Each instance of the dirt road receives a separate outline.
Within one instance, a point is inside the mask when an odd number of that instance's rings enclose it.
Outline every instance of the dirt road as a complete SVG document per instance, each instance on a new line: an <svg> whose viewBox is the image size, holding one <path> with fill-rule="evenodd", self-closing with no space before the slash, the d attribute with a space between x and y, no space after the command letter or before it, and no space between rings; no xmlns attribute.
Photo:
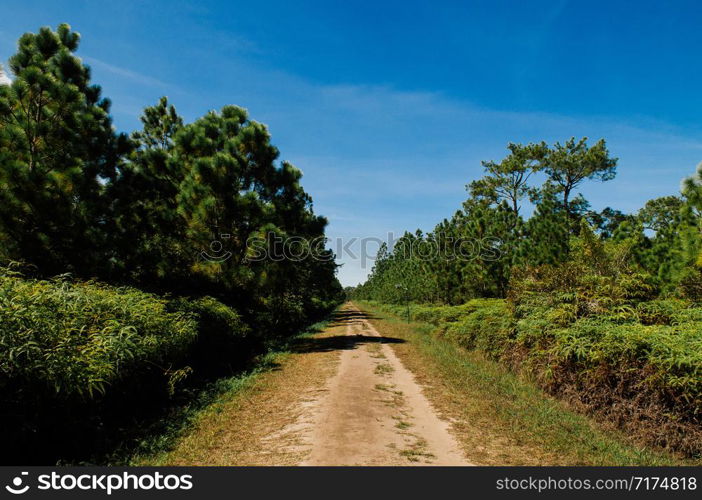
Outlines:
<svg viewBox="0 0 702 500"><path fill-rule="evenodd" d="M449 425L438 417L411 374L396 356L391 346L395 340L382 337L355 307L348 305L339 314L339 320L346 323L347 346L341 353L337 373L327 384L327 392L309 406L309 411L298 424L310 426L309 446L311 451L302 465L404 465L409 464L464 465L468 464L449 430Z"/></svg>
<svg viewBox="0 0 702 500"><path fill-rule="evenodd" d="M422 388L396 355L392 346L403 340L383 337L356 307L347 303L336 314L333 320L324 331L299 343L278 368L262 376L245 395L222 405L202 419L199 424L162 463L177 465L469 465L452 434L448 423L440 418L423 393Z"/></svg>

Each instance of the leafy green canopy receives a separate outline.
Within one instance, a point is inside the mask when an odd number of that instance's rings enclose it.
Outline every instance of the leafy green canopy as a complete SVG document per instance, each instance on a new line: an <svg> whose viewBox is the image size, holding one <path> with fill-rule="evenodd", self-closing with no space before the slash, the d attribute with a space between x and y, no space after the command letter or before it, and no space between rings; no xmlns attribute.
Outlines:
<svg viewBox="0 0 702 500"><path fill-rule="evenodd" d="M116 230L113 235L116 269L139 283L158 283L167 290L199 290L255 309L283 299L293 317L305 317L315 297L329 303L338 292L332 255L327 251L306 254L304 259L255 259L253 253L258 247L250 243L256 238L266 246L271 234L282 239L296 238L307 249L324 240L325 218L314 214L310 197L300 185L301 172L286 161L278 165L279 152L271 143L267 127L250 119L245 109L227 105L219 112L211 112L190 124L185 124L164 97L156 106L146 109L142 119L144 129L132 135L136 149L110 188ZM203 251L209 251L213 242L223 243L222 253L227 258L203 258Z"/></svg>
<svg viewBox="0 0 702 500"><path fill-rule="evenodd" d="M47 27L22 36L10 64L14 80L0 83L0 396L7 410L0 415L1 440L9 456L26 456L26 460L51 462L64 457L85 457L127 440L124 430L138 426L141 416L157 414L200 382L241 369L279 337L291 335L335 306L342 296L332 252L324 249L326 219L314 213L311 199L301 186L301 171L281 160L265 126L250 119L245 109L229 105L186 124L165 97L143 111L142 129L129 136L113 131L108 102L90 81L90 69L74 55L80 37L65 24L54 31ZM295 251L281 254L278 240L295 240ZM12 261L24 262L22 274L18 273Z"/></svg>

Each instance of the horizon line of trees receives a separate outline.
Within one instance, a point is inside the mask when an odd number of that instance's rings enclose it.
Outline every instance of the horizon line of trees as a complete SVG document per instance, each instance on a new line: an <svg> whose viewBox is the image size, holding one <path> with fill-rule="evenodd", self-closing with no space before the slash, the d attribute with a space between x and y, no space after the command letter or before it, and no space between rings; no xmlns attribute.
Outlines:
<svg viewBox="0 0 702 500"><path fill-rule="evenodd" d="M702 297L700 230L702 226L702 163L698 168L696 174L685 180L679 196L666 196L649 200L637 213L627 214L610 207L596 212L578 189L586 182L607 182L616 176L617 158L611 156L604 139L588 145L588 138L572 138L562 143L508 144L508 155L499 162L487 161L482 163L486 175L467 184L468 198L453 216L442 221L430 232L406 232L391 248L381 245L373 268L366 282L346 291L352 297L394 303L409 300L420 303L460 304L474 298L506 298L514 271L562 264L571 258L571 248L583 231L594 232L598 239L624 245L627 261L651 277L662 295L684 295L695 300ZM488 242L487 254L499 258L460 258L449 246L463 243ZM530 183L536 172L544 173L546 180L539 187ZM535 208L529 218L523 217L522 208L527 200Z"/></svg>

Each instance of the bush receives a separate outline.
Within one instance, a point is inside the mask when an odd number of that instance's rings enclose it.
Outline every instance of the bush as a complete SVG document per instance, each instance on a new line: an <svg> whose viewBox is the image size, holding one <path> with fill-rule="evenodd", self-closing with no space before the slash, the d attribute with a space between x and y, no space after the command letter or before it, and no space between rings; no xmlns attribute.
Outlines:
<svg viewBox="0 0 702 500"><path fill-rule="evenodd" d="M104 395L110 387L129 380L138 380L146 373L156 372L163 375L173 371L173 367L182 364L197 337L197 325L194 316L179 312L167 313L167 302L152 295L129 288L117 288L93 282L75 283L60 279L49 281L26 280L4 271L0 276L0 370L3 376L0 382L0 392L22 393L26 397L40 397L47 393L68 398L94 399Z"/></svg>
<svg viewBox="0 0 702 500"><path fill-rule="evenodd" d="M437 330L438 334L450 340L467 349L478 349L487 354L490 358L497 359L508 349L513 336L514 326L507 307L505 301L500 299L475 299L462 306L455 307L453 312L442 311L443 322Z"/></svg>
<svg viewBox="0 0 702 500"><path fill-rule="evenodd" d="M88 457L98 457L143 431L143 421L160 419L179 399L186 398L191 388L213 377L241 369L259 351L261 341L253 335L236 311L210 297L168 299L127 287L115 287L95 282L74 282L64 278L47 281L28 279L8 269L0 269L0 430L0 442L4 460L29 463L51 463L57 459L82 460Z"/></svg>
<svg viewBox="0 0 702 500"><path fill-rule="evenodd" d="M628 264L625 246L580 238L576 242L571 260L560 265L518 270L513 276L508 301L514 316L517 343L515 349L521 354L519 369L529 371L551 392L562 396L622 427L645 442L671 448L693 456L702 453L702 330L702 310L692 302L678 299L656 299L657 287L653 278Z"/></svg>
<svg viewBox="0 0 702 500"><path fill-rule="evenodd" d="M702 270L697 266L685 270L682 274L678 287L683 297L696 302L702 302Z"/></svg>
<svg viewBox="0 0 702 500"><path fill-rule="evenodd" d="M693 456L699 456L702 447L702 309L692 303L677 299L642 301L617 299L609 301L600 291L598 306L584 307L579 304L582 296L573 281L563 280L554 269L539 269L531 276L523 275L518 302L495 299L474 299L461 306L413 306L414 319L437 325L434 333L466 349L476 349L532 378L548 391L574 403L577 407L618 425L643 442L669 448ZM383 309L403 316L403 307L383 305ZM554 282L561 283L565 290L552 286ZM602 310L601 315L592 314L592 309Z"/></svg>
<svg viewBox="0 0 702 500"><path fill-rule="evenodd" d="M226 372L230 372L250 360L255 352L260 349L261 339L254 335L236 311L211 297L195 298L196 299L180 298L172 300L168 305L169 310L176 311L190 315L197 320L198 336L190 357L190 362L197 367L197 371L207 373L211 375Z"/></svg>

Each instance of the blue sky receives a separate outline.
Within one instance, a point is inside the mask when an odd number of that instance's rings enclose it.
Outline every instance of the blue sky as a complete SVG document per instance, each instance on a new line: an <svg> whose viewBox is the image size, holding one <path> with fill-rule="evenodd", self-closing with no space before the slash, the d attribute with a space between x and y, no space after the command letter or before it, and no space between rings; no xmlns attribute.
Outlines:
<svg viewBox="0 0 702 500"><path fill-rule="evenodd" d="M0 61L6 63L20 34L68 21L83 37L78 54L92 67L94 80L113 101L114 122L124 132L137 129L140 110L166 94L188 121L228 103L247 107L253 119L267 123L282 157L304 170L304 187L315 199L315 211L328 217L330 238L376 237L420 228L426 231L461 206L467 182L482 175L481 160L500 159L508 142L562 141L572 136L604 137L619 162L618 177L609 183L584 185L582 191L597 210L609 206L626 211L636 210L649 198L678 192L680 179L692 173L702 158L702 67L700 63L702 8L698 2L558 1L545 2L281 1L44 1L4 1L0 35ZM339 276L345 285L362 282L372 263L344 256Z"/></svg>

